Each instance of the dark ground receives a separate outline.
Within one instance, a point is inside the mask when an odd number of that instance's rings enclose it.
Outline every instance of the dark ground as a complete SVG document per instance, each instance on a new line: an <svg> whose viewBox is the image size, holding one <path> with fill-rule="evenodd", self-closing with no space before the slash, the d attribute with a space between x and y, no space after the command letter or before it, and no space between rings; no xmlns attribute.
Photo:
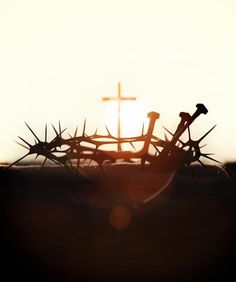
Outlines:
<svg viewBox="0 0 236 282"><path fill-rule="evenodd" d="M230 177L212 167L183 172L176 175L170 187L157 198L144 206L138 203L140 199L152 193L159 181L156 176L147 175L129 166L107 168L103 177L94 167L89 173L93 176L93 180L88 180L70 174L62 168L46 168L41 171L37 168L21 168L8 170L0 169L2 218L1 239L1 275L4 281L11 281L21 279L25 281L214 281L236 281L236 182L231 173ZM130 212L132 219L127 228L121 229L114 228L109 221L112 208L117 205L123 206Z"/></svg>

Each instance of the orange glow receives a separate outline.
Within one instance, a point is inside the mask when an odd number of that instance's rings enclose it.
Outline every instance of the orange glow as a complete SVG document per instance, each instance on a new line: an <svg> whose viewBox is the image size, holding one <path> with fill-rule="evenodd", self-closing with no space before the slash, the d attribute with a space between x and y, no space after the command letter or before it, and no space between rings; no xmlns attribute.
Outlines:
<svg viewBox="0 0 236 282"><path fill-rule="evenodd" d="M115 206L112 210L109 216L109 221L111 225L115 228L120 230L128 227L132 219L132 216L128 208L127 208L123 206Z"/></svg>
<svg viewBox="0 0 236 282"><path fill-rule="evenodd" d="M131 136L140 135L142 127L143 122L148 123L147 114L147 107L144 101L139 100L137 101L126 101L122 103L121 108L120 114L121 130L121 137L127 137ZM118 103L115 101L111 101L105 105L104 118L104 122L115 136L117 136L118 113Z"/></svg>
<svg viewBox="0 0 236 282"><path fill-rule="evenodd" d="M86 116L88 123L88 130L103 130L102 126L106 123L113 134L117 134L117 102L102 102L101 97L108 96L116 97L116 82L121 81L125 88L120 93L125 97L137 97L137 101L121 101L122 114L121 135L135 135L142 122L140 113L147 113L139 97L144 97L149 106L148 111L158 111L161 115L160 124L173 131L179 120L178 112L193 112L197 103L204 103L209 109L209 115L200 117L194 125L196 138L215 124L219 124L208 143L209 152L217 153L216 158L223 162L236 160L236 135L232 123L236 116L235 110L236 76L236 38L235 34L236 18L236 1L228 0L188 1L184 0L154 1L109 1L105 0L75 1L55 0L45 1L14 0L1 2L0 17L0 62L1 121L0 126L0 161L13 161L26 151L12 141L19 136L25 136L26 129L23 121L29 122L35 128L42 128L45 123L56 123L61 120L64 126L73 131L76 126L81 124ZM105 120L101 118L102 106L106 113Z"/></svg>

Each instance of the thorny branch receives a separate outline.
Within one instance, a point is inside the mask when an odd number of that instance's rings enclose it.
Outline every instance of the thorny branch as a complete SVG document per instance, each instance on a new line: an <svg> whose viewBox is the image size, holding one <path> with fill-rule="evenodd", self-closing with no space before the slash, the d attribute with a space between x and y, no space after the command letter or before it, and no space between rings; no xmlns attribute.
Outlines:
<svg viewBox="0 0 236 282"><path fill-rule="evenodd" d="M69 138L63 137L66 129L62 130L60 121L57 130L53 124L52 127L56 136L50 141L48 141L47 131L47 125L45 125L45 134L44 141L41 141L36 134L27 123L25 123L35 138L35 144L31 144L21 137L18 138L25 144L16 142L21 146L28 150L28 153L19 159L12 163L9 167L14 165L30 155L36 154L36 159L39 155L44 157L42 168L48 159L58 165L73 169L74 165L78 168L84 161L95 162L100 166L107 162L115 162L118 160L131 160L135 159L139 161L142 167L149 167L160 170L174 170L180 166L187 166L196 161L203 164L201 158L206 158L216 162L219 162L211 157L209 153L205 153L201 152L202 147L199 143L216 127L214 126L196 141L191 138L190 126L199 115L209 112L203 104L196 104L197 110L191 115L182 111L179 115L181 119L174 133L170 132L168 129L164 128L171 137L170 141L166 136L165 140L153 135L153 132L156 120L159 118L159 114L155 112L148 113L149 121L149 125L146 133L144 133L144 125L139 136L124 138L118 138L112 135L108 129L106 135L99 135L96 130L94 134L90 135L86 135L86 119L84 122L82 135L77 136L78 126L75 130L74 135ZM105 150L100 147L107 145L117 145L118 143L123 144L127 143L131 145L134 151L119 151ZM188 141L184 142L180 138L187 129L188 135ZM135 150L135 144L142 141L143 147L139 150ZM155 153L150 153L151 146ZM67 145L65 150L63 145Z"/></svg>

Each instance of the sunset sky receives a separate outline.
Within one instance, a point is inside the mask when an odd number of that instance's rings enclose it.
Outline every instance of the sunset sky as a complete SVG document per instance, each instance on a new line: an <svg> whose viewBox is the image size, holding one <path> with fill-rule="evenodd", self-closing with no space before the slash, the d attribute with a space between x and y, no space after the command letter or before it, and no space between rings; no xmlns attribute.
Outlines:
<svg viewBox="0 0 236 282"><path fill-rule="evenodd" d="M60 119L63 127L68 127L68 132L73 132L77 124L82 128L85 116L87 120L88 134L98 128L103 134L105 122L115 135L116 123L114 103L102 102L102 96L117 96L117 82L122 82L122 95L137 97L137 102L123 102L123 133L133 135L141 131L142 121L148 111L156 111L161 114L154 133L162 137L163 131L161 124L173 131L179 122L178 113L184 111L194 113L196 103L204 103L210 112L206 116L200 116L193 125L193 138L197 139L215 124L218 125L207 138L205 151L215 153L215 158L223 162L236 159L236 0L164 0L64 0L20 0L0 0L0 95L1 99L0 142L0 161L13 161L26 151L14 142L19 135L32 143L33 139L24 123L28 122L42 139L45 123L57 124Z"/></svg>

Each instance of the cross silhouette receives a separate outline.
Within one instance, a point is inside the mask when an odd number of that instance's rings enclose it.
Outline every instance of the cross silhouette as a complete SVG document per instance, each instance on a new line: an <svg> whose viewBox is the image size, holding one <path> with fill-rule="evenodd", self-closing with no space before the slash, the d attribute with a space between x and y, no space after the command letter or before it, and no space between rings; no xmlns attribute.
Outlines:
<svg viewBox="0 0 236 282"><path fill-rule="evenodd" d="M117 123L117 134L118 140L117 147L119 153L121 150L121 144L120 140L121 134L121 125L120 120L121 102L124 101L132 101L136 100L136 97L125 97L121 95L121 84L119 81L118 86L118 95L117 97L111 96L113 97L104 97L103 96L102 101L110 101L114 100L118 102L118 111L117 118L118 116Z"/></svg>

